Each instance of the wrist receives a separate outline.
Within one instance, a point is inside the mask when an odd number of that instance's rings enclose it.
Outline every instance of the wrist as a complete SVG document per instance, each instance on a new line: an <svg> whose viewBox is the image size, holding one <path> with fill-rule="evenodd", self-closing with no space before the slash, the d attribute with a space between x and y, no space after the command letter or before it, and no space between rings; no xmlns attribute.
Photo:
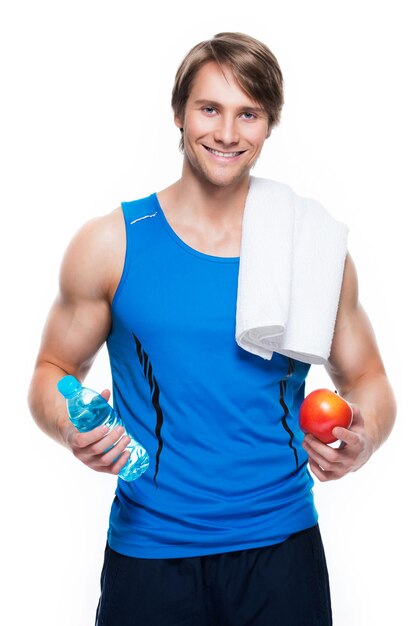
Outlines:
<svg viewBox="0 0 418 626"><path fill-rule="evenodd" d="M74 427L70 420L68 418L63 421L58 421L56 427L57 439L60 444L69 449L71 449L69 442L69 436Z"/></svg>

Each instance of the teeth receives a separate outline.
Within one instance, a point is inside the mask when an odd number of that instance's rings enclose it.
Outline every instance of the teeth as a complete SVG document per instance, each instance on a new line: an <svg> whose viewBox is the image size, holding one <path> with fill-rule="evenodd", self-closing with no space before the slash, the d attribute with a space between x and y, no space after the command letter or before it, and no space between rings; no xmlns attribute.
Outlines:
<svg viewBox="0 0 418 626"><path fill-rule="evenodd" d="M229 158L237 156L241 153L239 152L232 152L228 153L224 152L220 152L209 148L207 148L211 153L217 156L219 156Z"/></svg>

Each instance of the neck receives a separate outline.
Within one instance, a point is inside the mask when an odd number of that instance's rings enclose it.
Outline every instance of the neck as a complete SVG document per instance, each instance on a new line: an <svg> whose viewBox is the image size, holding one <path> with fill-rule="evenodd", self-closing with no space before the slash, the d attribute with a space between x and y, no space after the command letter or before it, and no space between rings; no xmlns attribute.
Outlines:
<svg viewBox="0 0 418 626"><path fill-rule="evenodd" d="M182 177L169 188L172 204L176 206L177 213L181 212L184 217L193 218L195 223L224 226L241 224L246 199L249 187L249 174L244 175L238 180L224 186L214 184L207 180L187 175L187 167L183 167Z"/></svg>

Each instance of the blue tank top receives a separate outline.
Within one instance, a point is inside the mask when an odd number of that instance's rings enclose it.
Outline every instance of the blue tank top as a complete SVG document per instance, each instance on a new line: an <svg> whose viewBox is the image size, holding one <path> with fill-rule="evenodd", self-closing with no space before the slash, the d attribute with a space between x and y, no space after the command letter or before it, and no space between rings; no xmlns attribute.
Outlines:
<svg viewBox="0 0 418 626"><path fill-rule="evenodd" d="M297 424L309 365L275 353L270 361L241 349L235 341L235 323L239 257L221 257L205 254L187 245L169 225L155 193L145 198L122 204L126 228L126 253L123 273L112 303L112 325L107 341L113 384L113 401L129 432L144 445L150 456L149 469L134 482L118 481L109 521L108 540L111 549L129 556L147 558L173 558L219 553L269 545L283 541L292 533L314 525L318 521L312 491L313 481L307 469L307 456L301 445L303 435Z"/></svg>

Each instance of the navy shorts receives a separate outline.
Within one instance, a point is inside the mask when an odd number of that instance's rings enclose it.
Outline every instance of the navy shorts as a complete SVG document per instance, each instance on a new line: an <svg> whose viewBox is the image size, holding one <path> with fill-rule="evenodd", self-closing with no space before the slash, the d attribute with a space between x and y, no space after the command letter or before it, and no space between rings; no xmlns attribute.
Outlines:
<svg viewBox="0 0 418 626"><path fill-rule="evenodd" d="M129 557L115 552L106 544L101 580L101 594L96 616L96 626L328 626L332 624L331 603L327 566L319 528L317 524L306 530L293 534L284 542L269 546L195 557L160 559L149 559Z"/></svg>

